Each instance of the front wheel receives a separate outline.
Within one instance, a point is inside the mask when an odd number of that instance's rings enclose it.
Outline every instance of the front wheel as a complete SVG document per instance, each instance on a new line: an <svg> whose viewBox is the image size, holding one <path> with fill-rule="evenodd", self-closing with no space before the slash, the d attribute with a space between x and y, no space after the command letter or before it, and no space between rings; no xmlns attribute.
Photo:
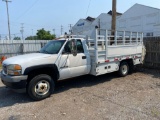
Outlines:
<svg viewBox="0 0 160 120"><path fill-rule="evenodd" d="M50 76L45 74L40 74L42 75L39 75L35 77L30 81L28 86L27 91L30 97L35 100L41 100L46 98L50 96L52 93L54 89L54 82Z"/></svg>
<svg viewBox="0 0 160 120"><path fill-rule="evenodd" d="M129 66L127 62L123 62L120 64L119 71L118 72L121 77L123 77L127 75L129 71Z"/></svg>

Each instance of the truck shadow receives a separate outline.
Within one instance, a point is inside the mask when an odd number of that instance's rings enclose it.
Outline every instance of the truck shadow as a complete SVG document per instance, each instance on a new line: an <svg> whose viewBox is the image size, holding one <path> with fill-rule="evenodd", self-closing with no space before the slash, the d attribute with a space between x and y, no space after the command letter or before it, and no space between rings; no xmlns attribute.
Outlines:
<svg viewBox="0 0 160 120"><path fill-rule="evenodd" d="M117 74L114 73L108 74L95 77L96 76L86 75L70 79L64 80L57 82L55 91L54 91L53 95L58 93L63 92L69 89L76 88L87 87L92 86L105 82L112 80L114 78L118 77ZM26 93L17 93L10 89L5 87L6 86L0 86L0 108L16 105L25 103L34 102Z"/></svg>
<svg viewBox="0 0 160 120"><path fill-rule="evenodd" d="M113 79L118 77L117 73L109 73L111 74L107 74L98 76L86 75L70 79L68 79L60 81L57 82L55 91L54 93L56 94L67 90L73 88L89 87L92 86L106 82L111 81Z"/></svg>
<svg viewBox="0 0 160 120"><path fill-rule="evenodd" d="M134 72L136 73L137 72L145 74L150 75L154 78L160 78L160 69L157 69L149 68L141 66L137 66L137 68L136 66Z"/></svg>
<svg viewBox="0 0 160 120"><path fill-rule="evenodd" d="M99 76L95 77L96 76L86 75L70 79L62 80L63 81L58 81L56 85L56 88L53 95L53 97L55 93L56 94L67 91L68 90L73 88L77 88L88 87L100 84L102 83L111 81L112 79L119 78L119 77L116 72L114 73L112 73ZM19 104L27 103L31 102L35 102L25 93L23 94L17 93L3 86L0 86L0 108L11 106ZM145 70L135 70L133 74L137 72L141 72L145 74L150 74L154 75L151 77L160 78L160 72L155 72L155 70L143 69Z"/></svg>
<svg viewBox="0 0 160 120"><path fill-rule="evenodd" d="M4 87L6 86L1 86L0 89L0 108L14 105L16 104L27 103L32 101L27 94L24 93L24 94L17 93L8 88Z"/></svg>

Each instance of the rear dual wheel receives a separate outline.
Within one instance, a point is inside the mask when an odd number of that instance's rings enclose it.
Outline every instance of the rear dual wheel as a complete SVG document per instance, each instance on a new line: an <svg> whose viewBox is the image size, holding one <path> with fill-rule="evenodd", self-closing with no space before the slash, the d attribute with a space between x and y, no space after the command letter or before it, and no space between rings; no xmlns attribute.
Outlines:
<svg viewBox="0 0 160 120"><path fill-rule="evenodd" d="M128 63L127 62L123 62L120 64L119 71L118 72L121 77L123 77L127 75L128 75L129 69L130 69Z"/></svg>

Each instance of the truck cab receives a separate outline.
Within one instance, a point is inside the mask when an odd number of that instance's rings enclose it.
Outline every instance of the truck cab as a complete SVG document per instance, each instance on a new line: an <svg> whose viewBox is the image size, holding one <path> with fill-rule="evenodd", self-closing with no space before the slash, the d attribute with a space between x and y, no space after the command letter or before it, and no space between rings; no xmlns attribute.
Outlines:
<svg viewBox="0 0 160 120"><path fill-rule="evenodd" d="M61 80L78 76L82 75L89 74L91 67L90 61L90 57L88 49L86 42L87 41L82 38L69 38L65 39L53 40L47 43L38 53L34 53L22 55L17 56L6 59L2 64L3 68L1 75L1 79L4 84L10 88L13 89L18 92L27 92L33 99L38 100L44 99L50 95L54 88L54 86L57 80Z"/></svg>

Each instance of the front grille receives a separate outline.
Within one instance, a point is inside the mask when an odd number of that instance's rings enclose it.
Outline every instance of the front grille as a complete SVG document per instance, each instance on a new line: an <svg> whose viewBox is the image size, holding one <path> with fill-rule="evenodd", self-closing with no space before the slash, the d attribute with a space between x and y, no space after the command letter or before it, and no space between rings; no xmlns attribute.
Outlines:
<svg viewBox="0 0 160 120"><path fill-rule="evenodd" d="M3 64L3 71L6 75L7 73L7 66Z"/></svg>

